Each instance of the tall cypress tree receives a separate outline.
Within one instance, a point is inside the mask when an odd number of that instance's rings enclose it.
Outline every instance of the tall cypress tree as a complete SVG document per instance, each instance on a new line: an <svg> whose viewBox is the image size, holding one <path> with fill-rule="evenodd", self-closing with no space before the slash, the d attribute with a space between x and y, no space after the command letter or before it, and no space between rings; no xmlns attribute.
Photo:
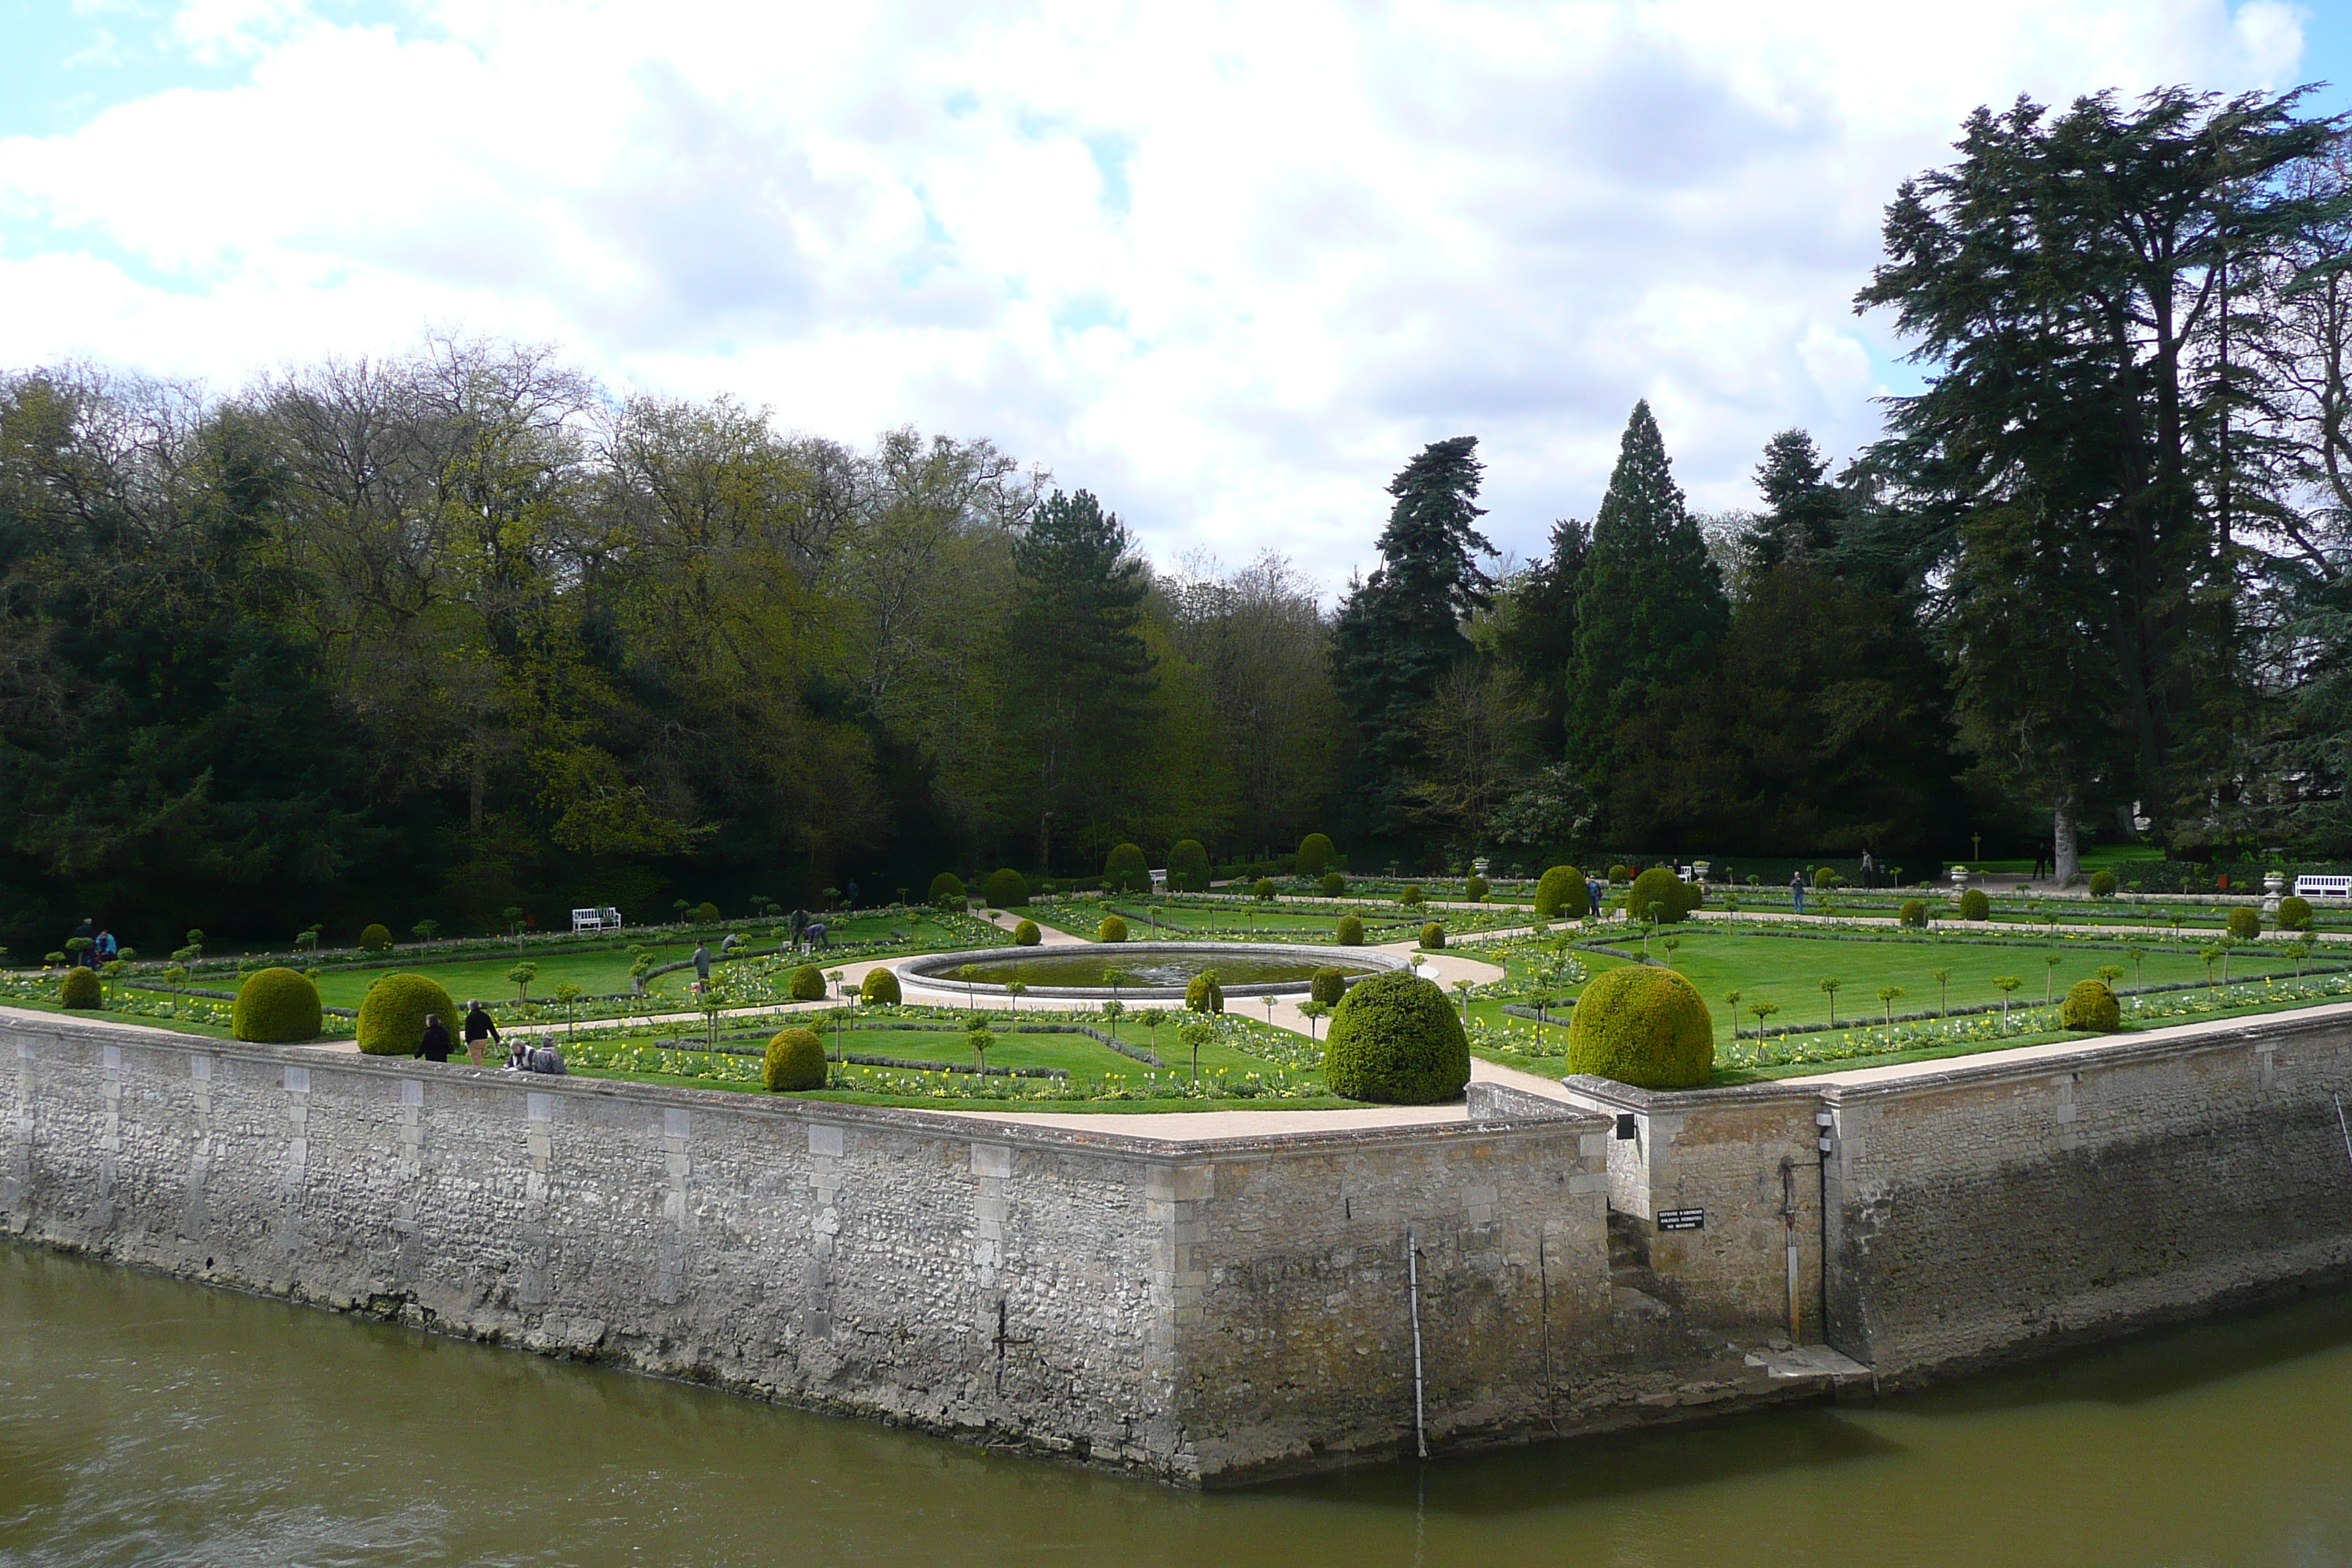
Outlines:
<svg viewBox="0 0 2352 1568"><path fill-rule="evenodd" d="M1576 647L1571 665L1568 727L1571 746L1598 784L1611 774L1619 726L1643 711L1654 692L1696 673L1728 623L1722 581L1676 484L1654 417L1644 400L1634 406L1622 437L1618 462L1594 521L1579 595Z"/></svg>
<svg viewBox="0 0 2352 1568"><path fill-rule="evenodd" d="M1472 649L1459 629L1463 620L1489 603L1490 580L1477 560L1496 549L1475 525L1485 511L1475 504L1483 468L1475 456L1476 437L1458 437L1429 444L1387 487L1396 501L1379 543L1383 563L1368 578L1352 584L1337 619L1334 653L1335 683L1353 732L1353 795L1360 825L1373 833L1398 833L1405 821L1404 791L1415 775L1421 754L1415 719L1445 670Z"/></svg>

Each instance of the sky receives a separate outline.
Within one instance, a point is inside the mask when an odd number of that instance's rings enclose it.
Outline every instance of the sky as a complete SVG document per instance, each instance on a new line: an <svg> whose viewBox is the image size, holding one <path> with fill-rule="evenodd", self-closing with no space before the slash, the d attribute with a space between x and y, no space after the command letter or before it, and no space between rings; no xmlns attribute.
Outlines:
<svg viewBox="0 0 2352 1568"><path fill-rule="evenodd" d="M1540 553L1554 519L1592 515L1632 404L1648 398L1695 507L1751 507L1755 462L1771 433L1801 426L1840 459L1876 435L1880 397L1917 384L1886 320L1851 307L1877 258L1881 211L1903 178L1941 163L1970 108L2177 83L2230 92L2329 81L2314 108L2352 110L2352 0L1972 0L1965 5L1582 0L1563 4L862 0L854 4L494 0L0 0L0 368L81 360L231 390L289 363L404 352L430 329L551 343L612 387L765 405L781 426L859 444L897 425L993 441L1118 510L1158 561L1202 548L1231 565L1274 547L1331 589L1373 561L1391 476L1431 439L1479 437L1490 535L1519 559Z"/></svg>

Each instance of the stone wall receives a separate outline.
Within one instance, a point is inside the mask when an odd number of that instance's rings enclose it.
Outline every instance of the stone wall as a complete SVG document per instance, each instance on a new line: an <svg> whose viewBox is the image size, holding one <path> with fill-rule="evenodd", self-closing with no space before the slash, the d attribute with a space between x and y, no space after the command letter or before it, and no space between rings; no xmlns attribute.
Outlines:
<svg viewBox="0 0 2352 1568"><path fill-rule="evenodd" d="M1762 1332L1787 1324L1783 1161L1797 1173L1803 1331L1872 1366L1884 1387L2280 1290L2352 1268L2352 1153L2338 1119L2337 1096L2352 1100L2352 1005L1731 1089L1653 1094L1591 1078L1568 1080L1573 1098L1592 1110L1633 1115L1636 1138L1610 1142L1611 1206L1642 1223L1660 1289L1696 1321L1727 1332ZM1704 1230L1665 1233L1656 1224L1664 1209L1704 1210Z"/></svg>
<svg viewBox="0 0 2352 1568"><path fill-rule="evenodd" d="M1575 1114L1185 1143L994 1120L591 1080L519 1078L469 1068L205 1040L124 1026L16 1015L0 1019L0 1212L14 1237L445 1331L616 1363L1203 1485L1392 1456L1412 1439L1412 1319L1404 1237L1416 1241L1429 1436L1440 1450L1673 1412L1682 1340L1612 1310L1603 1205L1606 1121Z"/></svg>

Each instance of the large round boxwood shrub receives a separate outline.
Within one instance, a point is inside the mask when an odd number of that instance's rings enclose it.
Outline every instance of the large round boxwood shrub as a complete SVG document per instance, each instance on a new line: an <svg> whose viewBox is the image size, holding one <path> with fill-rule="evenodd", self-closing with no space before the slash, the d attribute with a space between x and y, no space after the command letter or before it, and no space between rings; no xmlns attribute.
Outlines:
<svg viewBox="0 0 2352 1568"><path fill-rule="evenodd" d="M1198 1013L1222 1013L1224 1009L1224 995L1214 971L1205 970L1192 976L1186 988L1185 1005L1188 1010Z"/></svg>
<svg viewBox="0 0 2352 1568"><path fill-rule="evenodd" d="M1487 901L1490 891L1490 884L1485 877L1474 875L1465 883L1466 900L1474 903Z"/></svg>
<svg viewBox="0 0 2352 1568"><path fill-rule="evenodd" d="M2240 905L2231 910L2227 918L2227 931L2231 937L2242 941L2254 939L2261 934L2261 918L2257 910Z"/></svg>
<svg viewBox="0 0 2352 1568"><path fill-rule="evenodd" d="M1337 871L1324 873L1320 882L1321 891L1325 897L1335 899L1343 896L1347 888L1347 879Z"/></svg>
<svg viewBox="0 0 2352 1568"><path fill-rule="evenodd" d="M1254 885L1253 895L1258 901L1273 901L1276 897L1276 886L1271 878L1259 878Z"/></svg>
<svg viewBox="0 0 2352 1568"><path fill-rule="evenodd" d="M454 1035L460 1023L460 1012L448 993L438 982L422 973L398 973L376 980L362 999L357 1020L357 1042L362 1053L393 1056L414 1056L422 1038L426 1015L436 1015Z"/></svg>
<svg viewBox="0 0 2352 1568"><path fill-rule="evenodd" d="M2113 870L2102 869L2094 873L2089 879L2088 888L2089 894L2095 898L2104 899L2114 898L2117 889L2117 879Z"/></svg>
<svg viewBox="0 0 2352 1568"><path fill-rule="evenodd" d="M1206 892L1209 889L1211 879L1209 861L1205 847L1197 840L1189 838L1179 841L1171 847L1169 857L1168 883L1171 892Z"/></svg>
<svg viewBox="0 0 2352 1568"><path fill-rule="evenodd" d="M1354 915L1348 915L1340 918L1337 924L1335 931L1335 944L1344 946L1361 946L1364 940L1364 930L1361 919Z"/></svg>
<svg viewBox="0 0 2352 1568"><path fill-rule="evenodd" d="M862 1003L877 1005L895 1005L902 1002L902 989L898 975L887 967L877 966L868 972L861 984L859 993Z"/></svg>
<svg viewBox="0 0 2352 1568"><path fill-rule="evenodd" d="M2313 909L2308 900L2294 895L2288 895L2281 900L2276 922L2282 930L2307 931L2312 923Z"/></svg>
<svg viewBox="0 0 2352 1568"><path fill-rule="evenodd" d="M1626 900L1630 917L1634 921L1654 920L1665 925L1681 921L1703 901L1703 892L1696 884L1685 882L1671 870L1660 866L1644 870L1633 880Z"/></svg>
<svg viewBox="0 0 2352 1568"><path fill-rule="evenodd" d="M1150 891L1150 871L1144 855L1139 847L1129 842L1115 846L1107 858L1104 876L1107 890L1141 895Z"/></svg>
<svg viewBox="0 0 2352 1568"><path fill-rule="evenodd" d="M319 992L314 983L301 973L287 967L271 967L257 972L246 979L235 997L232 1013L232 1035L236 1040L258 1043L292 1043L312 1040L320 1034L322 1016Z"/></svg>
<svg viewBox="0 0 2352 1568"><path fill-rule="evenodd" d="M1324 1077L1332 1092L1351 1099L1391 1104L1428 1104L1452 1100L1462 1093L1470 1073L1468 1045L1460 1020L1437 984L1400 968L1373 975L1347 989L1332 1016L1324 1055Z"/></svg>
<svg viewBox="0 0 2352 1568"><path fill-rule="evenodd" d="M706 900L696 907L693 912L695 921L700 924L710 924L718 922L720 919L720 912L715 903Z"/></svg>
<svg viewBox="0 0 2352 1568"><path fill-rule="evenodd" d="M1417 883L1405 885L1398 896L1398 902L1406 907L1419 907L1424 900L1424 893L1421 886Z"/></svg>
<svg viewBox="0 0 2352 1568"><path fill-rule="evenodd" d="M1419 934L1419 943L1424 950L1442 950L1445 944L1445 931L1442 924L1434 921L1423 923Z"/></svg>
<svg viewBox="0 0 2352 1568"><path fill-rule="evenodd" d="M963 911L968 906L968 895L964 885L959 877L950 872L942 872L935 878L929 888L928 901L934 907L946 910Z"/></svg>
<svg viewBox="0 0 2352 1568"><path fill-rule="evenodd" d="M1042 942L1042 931L1034 921L1024 918L1016 923L1013 933L1014 945L1032 946L1040 945Z"/></svg>
<svg viewBox="0 0 2352 1568"><path fill-rule="evenodd" d="M778 1032L768 1044L762 1065L762 1086L770 1092L804 1091L824 1089L828 1076L825 1052L817 1034L806 1027L788 1027Z"/></svg>
<svg viewBox="0 0 2352 1568"><path fill-rule="evenodd" d="M1341 998L1348 988L1346 972L1337 967L1327 966L1315 970L1310 982L1310 1000L1327 1005L1335 1005Z"/></svg>
<svg viewBox="0 0 2352 1568"><path fill-rule="evenodd" d="M380 952L389 949L393 942L392 935L386 927L381 923L370 923L362 929L359 938L359 944L364 951Z"/></svg>
<svg viewBox="0 0 2352 1568"><path fill-rule="evenodd" d="M1319 876L1330 868L1337 850L1328 836L1319 833L1311 833L1303 837L1297 852L1297 869L1298 876L1312 878Z"/></svg>
<svg viewBox="0 0 2352 1568"><path fill-rule="evenodd" d="M2063 1028L2102 1033L2114 1032L2119 1026L2120 1008L2116 994L2103 982L2095 978L2079 981L2070 987L2062 1003L2061 1020Z"/></svg>
<svg viewBox="0 0 2352 1568"><path fill-rule="evenodd" d="M1122 917L1113 914L1105 917L1098 924L1096 941L1102 943L1123 942L1128 940L1128 925Z"/></svg>
<svg viewBox="0 0 2352 1568"><path fill-rule="evenodd" d="M984 900L989 907L1001 910L1025 907L1029 900L1029 889L1025 879L1016 870L1007 868L992 872L985 883Z"/></svg>
<svg viewBox="0 0 2352 1568"><path fill-rule="evenodd" d="M1923 900L1913 899L1903 901L1898 912L1898 922L1901 926L1923 930L1927 924L1927 907Z"/></svg>
<svg viewBox="0 0 2352 1568"><path fill-rule="evenodd" d="M1707 1005L1689 980L1671 969L1631 964L1601 972L1587 984L1571 1013L1569 1050L1570 1071L1605 1078L1648 1089L1689 1089L1706 1082L1713 1073L1713 1023Z"/></svg>
<svg viewBox="0 0 2352 1568"><path fill-rule="evenodd" d="M826 993L826 981L820 968L814 964L803 964L794 969L789 984L789 994L793 1001L813 1001L824 999Z"/></svg>
<svg viewBox="0 0 2352 1568"><path fill-rule="evenodd" d="M62 1007L77 1010L97 1009L102 1006L102 987L96 971L87 967L78 965L66 971L60 984L59 998Z"/></svg>
<svg viewBox="0 0 2352 1568"><path fill-rule="evenodd" d="M1981 889L1971 888L1963 891L1959 900L1959 910L1962 920L1978 922L1988 921L1990 914L1990 900Z"/></svg>
<svg viewBox="0 0 2352 1568"><path fill-rule="evenodd" d="M1538 879L1534 903L1534 913L1538 920L1555 920L1565 914L1571 918L1582 918L1589 909L1589 895L1582 872L1576 868L1561 866L1548 868Z"/></svg>

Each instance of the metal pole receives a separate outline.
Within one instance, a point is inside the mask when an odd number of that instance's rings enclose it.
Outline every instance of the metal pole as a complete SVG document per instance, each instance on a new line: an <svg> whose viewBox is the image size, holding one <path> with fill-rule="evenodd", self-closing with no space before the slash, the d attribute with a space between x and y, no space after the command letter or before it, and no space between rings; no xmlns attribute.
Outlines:
<svg viewBox="0 0 2352 1568"><path fill-rule="evenodd" d="M1409 1227L1407 1232L1409 1288L1412 1338L1415 1411L1415 1428L1418 1457L1424 1460L1429 1457L1425 1435L1425 1414L1423 1390L1423 1347L1418 1297L1417 1263L1417 1243L1412 1230Z"/></svg>
<svg viewBox="0 0 2352 1568"><path fill-rule="evenodd" d="M1784 1158L1780 1167L1784 1186L1784 1205L1783 1211L1786 1248L1786 1286L1789 1331L1792 1343L1801 1343L1800 1292L1800 1252L1793 1184L1793 1158Z"/></svg>

